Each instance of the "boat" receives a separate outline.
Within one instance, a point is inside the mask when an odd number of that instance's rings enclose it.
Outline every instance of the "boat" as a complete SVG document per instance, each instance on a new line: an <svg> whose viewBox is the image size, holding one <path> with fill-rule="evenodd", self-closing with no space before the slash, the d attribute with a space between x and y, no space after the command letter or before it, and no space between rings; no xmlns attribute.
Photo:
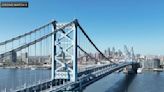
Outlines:
<svg viewBox="0 0 164 92"><path fill-rule="evenodd" d="M164 69L158 68L154 68L153 71L162 72L163 70Z"/></svg>
<svg viewBox="0 0 164 92"><path fill-rule="evenodd" d="M31 70L35 70L36 69L32 67Z"/></svg>
<svg viewBox="0 0 164 92"><path fill-rule="evenodd" d="M137 73L142 73L142 68L138 68L137 71Z"/></svg>

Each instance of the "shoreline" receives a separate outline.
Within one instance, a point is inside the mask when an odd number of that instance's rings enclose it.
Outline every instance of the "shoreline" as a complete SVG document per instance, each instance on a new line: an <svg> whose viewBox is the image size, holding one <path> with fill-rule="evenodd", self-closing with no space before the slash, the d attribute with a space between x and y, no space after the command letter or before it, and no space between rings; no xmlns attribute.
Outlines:
<svg viewBox="0 0 164 92"><path fill-rule="evenodd" d="M40 66L32 65L30 66L0 66L1 69L29 69L33 70L40 69L50 70L52 68L48 66Z"/></svg>

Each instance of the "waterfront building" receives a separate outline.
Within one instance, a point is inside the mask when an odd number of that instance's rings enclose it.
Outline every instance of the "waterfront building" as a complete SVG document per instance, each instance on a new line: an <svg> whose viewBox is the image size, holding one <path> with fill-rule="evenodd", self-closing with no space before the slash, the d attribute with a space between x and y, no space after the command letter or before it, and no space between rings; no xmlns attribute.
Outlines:
<svg viewBox="0 0 164 92"><path fill-rule="evenodd" d="M149 69L160 68L160 59L149 59L142 62L142 67L145 69Z"/></svg>
<svg viewBox="0 0 164 92"><path fill-rule="evenodd" d="M14 64L17 60L17 53L14 51L12 51L11 55L10 55L5 58L3 58L3 62L7 62L5 61L10 62L14 62Z"/></svg>
<svg viewBox="0 0 164 92"><path fill-rule="evenodd" d="M27 52L25 53L21 53L21 55L22 61L28 64L28 53Z"/></svg>

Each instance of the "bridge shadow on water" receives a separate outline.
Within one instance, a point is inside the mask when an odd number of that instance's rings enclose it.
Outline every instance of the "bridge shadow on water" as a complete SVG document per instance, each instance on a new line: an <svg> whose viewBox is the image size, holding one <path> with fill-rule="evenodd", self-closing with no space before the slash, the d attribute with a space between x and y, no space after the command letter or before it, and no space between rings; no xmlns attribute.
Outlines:
<svg viewBox="0 0 164 92"><path fill-rule="evenodd" d="M114 84L112 84L114 85L105 91L106 92L129 92L127 90L129 86L132 82L136 75L137 74L126 74L124 77Z"/></svg>

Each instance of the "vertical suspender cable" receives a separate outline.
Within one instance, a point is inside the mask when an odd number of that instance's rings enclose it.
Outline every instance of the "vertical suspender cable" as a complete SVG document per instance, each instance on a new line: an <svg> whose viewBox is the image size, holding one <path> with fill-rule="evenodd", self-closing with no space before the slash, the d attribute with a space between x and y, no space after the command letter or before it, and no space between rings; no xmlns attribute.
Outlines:
<svg viewBox="0 0 164 92"><path fill-rule="evenodd" d="M29 45L28 50L28 65L32 65L32 61L33 63L32 59L31 48ZM30 71L29 78L30 82L29 80L31 86L31 84L33 84L31 80L33 79L31 77L33 73L31 72L33 71ZM30 36L29 42L31 42L31 33ZM31 54L31 55L30 56L30 54ZM31 69L31 66L30 67Z"/></svg>
<svg viewBox="0 0 164 92"><path fill-rule="evenodd" d="M45 62L46 56L46 44L47 46L46 41L47 38L43 40L44 45L43 48L43 59L42 64L44 64ZM46 26L43 31L43 35L46 35ZM42 79L44 79L43 72L45 72L43 68L41 74L42 72ZM44 63L43 63L43 62L44 62Z"/></svg>
<svg viewBox="0 0 164 92"><path fill-rule="evenodd" d="M20 63L20 67L24 66L22 65L21 64L23 64L24 63L23 58L23 49L21 49L21 57L20 55L21 59ZM22 78L20 81L20 86L23 85L23 79L25 78ZM20 44L21 42L21 37L20 39ZM20 76L23 77L22 75ZM21 45L23 45L22 43ZM24 72L23 73L24 75Z"/></svg>
<svg viewBox="0 0 164 92"><path fill-rule="evenodd" d="M30 55L29 50L30 47L28 45L27 57L27 66L29 69L29 53ZM29 72L27 78L28 76L28 85L30 85L30 82L31 78L30 80L31 72L32 71L28 70Z"/></svg>
<svg viewBox="0 0 164 92"><path fill-rule="evenodd" d="M35 45L35 49L34 47L35 51L35 61L34 59L35 63L35 66L33 67L36 67L37 60L36 55L36 43ZM35 81L37 85L36 74L36 69L35 71ZM36 31L35 33L35 41L36 39Z"/></svg>
<svg viewBox="0 0 164 92"><path fill-rule="evenodd" d="M40 62L41 64L43 59L42 50L42 44L43 44L41 40L40 45ZM42 68L41 71L41 78L40 78L42 81ZM41 31L40 32L40 36L42 36Z"/></svg>
<svg viewBox="0 0 164 92"><path fill-rule="evenodd" d="M25 71L28 72L26 64L27 64L27 48L25 48L24 57L25 61L24 62L25 67ZM26 86L28 82L28 81L26 73L25 74L25 81L26 79L25 88ZM26 45L26 36L24 37L25 43Z"/></svg>
<svg viewBox="0 0 164 92"><path fill-rule="evenodd" d="M12 42L12 48L11 48L13 51L13 46L14 40Z"/></svg>

